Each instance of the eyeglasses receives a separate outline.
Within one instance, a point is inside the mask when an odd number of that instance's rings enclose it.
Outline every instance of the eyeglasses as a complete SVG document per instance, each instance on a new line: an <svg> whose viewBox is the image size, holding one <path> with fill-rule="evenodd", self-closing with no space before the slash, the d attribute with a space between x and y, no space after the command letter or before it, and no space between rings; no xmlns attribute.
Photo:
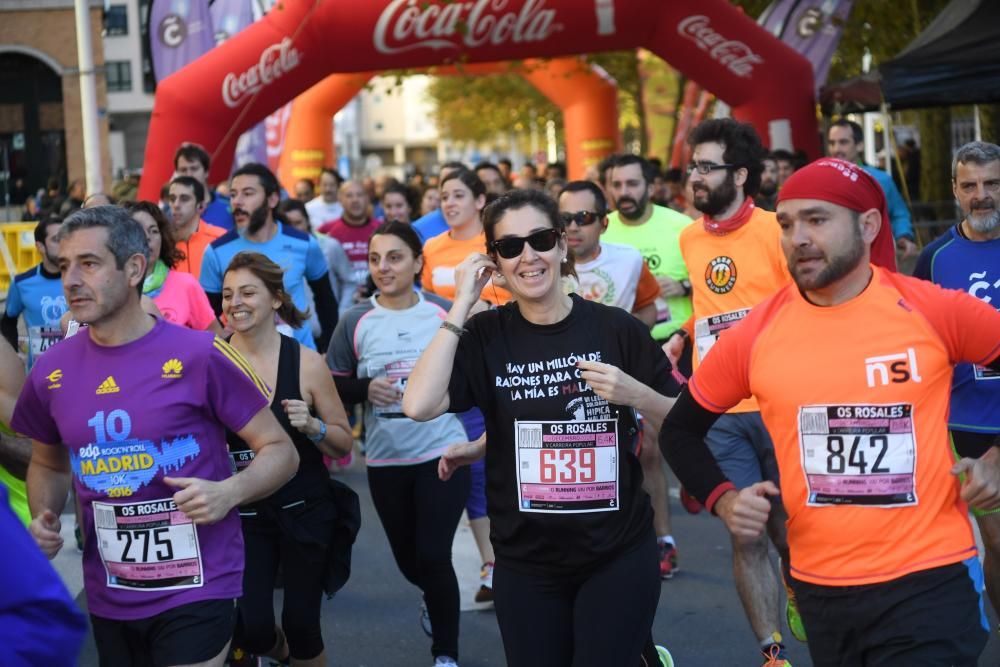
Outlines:
<svg viewBox="0 0 1000 667"><path fill-rule="evenodd" d="M560 213L560 217L565 225L575 222L579 227L591 225L596 222L602 217L595 212L589 211L579 211L574 213L562 212Z"/></svg>
<svg viewBox="0 0 1000 667"><path fill-rule="evenodd" d="M508 237L491 241L490 248L504 259L512 259L521 255L526 242L534 250L538 252L545 252L550 250L555 246L561 235L557 229L545 229L533 233L526 237Z"/></svg>
<svg viewBox="0 0 1000 667"><path fill-rule="evenodd" d="M689 175L696 171L702 175L707 175L716 170L725 169L734 169L739 167L733 164L717 164L710 162L700 161L702 162L695 162L688 165L687 172Z"/></svg>

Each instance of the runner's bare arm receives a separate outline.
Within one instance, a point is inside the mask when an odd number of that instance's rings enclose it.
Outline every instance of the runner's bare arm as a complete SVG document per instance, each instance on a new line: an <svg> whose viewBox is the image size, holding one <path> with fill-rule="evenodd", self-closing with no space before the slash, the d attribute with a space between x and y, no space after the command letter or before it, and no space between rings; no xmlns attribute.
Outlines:
<svg viewBox="0 0 1000 667"><path fill-rule="evenodd" d="M655 302L643 306L643 307L632 311L633 315L649 328L652 328L656 322L656 315L657 311Z"/></svg>
<svg viewBox="0 0 1000 667"><path fill-rule="evenodd" d="M454 331L441 328L436 333L428 346L420 356L408 380L402 403L404 412L410 418L419 421L427 421L444 413L450 405L448 389L460 336ZM458 328L462 327L479 298L482 288L489 279L496 266L488 256L476 253L466 258L455 270L456 297L444 323Z"/></svg>
<svg viewBox="0 0 1000 667"><path fill-rule="evenodd" d="M51 560L62 547L63 541L60 535L61 525L59 519L65 504L71 481L68 450L61 446L55 446L33 441L31 462L28 467L27 480L27 487L29 506L33 520L29 526L29 530L39 547Z"/></svg>
<svg viewBox="0 0 1000 667"><path fill-rule="evenodd" d="M577 365L583 371L581 376L598 395L611 403L628 406L636 409L644 418L657 425L661 424L674 404L674 399L661 394L637 380L617 367L606 363L591 361L580 361Z"/></svg>
<svg viewBox="0 0 1000 667"><path fill-rule="evenodd" d="M31 459L32 447L31 440L17 435L11 435L7 433L0 433L0 464L12 475L21 480L26 479L27 469Z"/></svg>
<svg viewBox="0 0 1000 667"><path fill-rule="evenodd" d="M439 478L443 481L448 481L458 468L469 465L483 458L486 453L486 435L484 432L475 442L457 443L449 446L439 459L438 472Z"/></svg>
<svg viewBox="0 0 1000 667"><path fill-rule="evenodd" d="M238 474L218 482L195 478L179 478L163 477L166 483L178 489L173 498L178 507L196 524L210 524L219 521L233 508L268 496L286 483L294 474L298 467L299 457L287 434L278 423L269 407L264 407L236 434L247 443L254 453L253 462Z"/></svg>
<svg viewBox="0 0 1000 667"><path fill-rule="evenodd" d="M24 365L13 348L5 342L0 342L0 419L6 424L10 423L16 402L19 395L25 379Z"/></svg>
<svg viewBox="0 0 1000 667"><path fill-rule="evenodd" d="M308 436L317 436L321 431L320 420L327 425L326 434L316 445L321 452L335 459L350 453L353 446L353 437L343 405L338 395L334 381L320 355L307 348L302 347L303 358L302 369L303 396L311 398L316 417L306 414L306 423L299 429ZM293 420L293 425L299 428Z"/></svg>

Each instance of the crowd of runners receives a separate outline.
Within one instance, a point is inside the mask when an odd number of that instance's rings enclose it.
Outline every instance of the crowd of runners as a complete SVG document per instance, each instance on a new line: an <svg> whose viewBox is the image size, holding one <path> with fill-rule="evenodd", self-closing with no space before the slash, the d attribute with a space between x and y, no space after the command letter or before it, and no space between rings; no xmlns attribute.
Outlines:
<svg viewBox="0 0 1000 667"><path fill-rule="evenodd" d="M412 664L458 665L461 597L451 549L464 513L482 561L476 602L493 602L507 663L516 667L674 665L651 631L664 581L679 572L681 554L671 526L664 458L677 476L684 509L715 513L730 533L735 592L760 651L745 663L787 667L786 634L807 644L814 665L975 665L991 632L983 599L1000 600L1000 146L974 141L956 151L951 172L960 221L920 251L906 207L888 174L860 164L861 128L846 119L829 127L829 157L795 166L789 153L768 153L751 125L713 118L691 130L689 166L677 174L632 154L611 155L581 180L568 180L561 164L512 172L510 163L446 164L424 185L344 179L332 168L286 192L267 166L240 166L220 191L207 183L210 156L196 143L179 146L159 203L80 196L80 208L44 215L34 231L41 263L14 279L7 296L0 348L0 479L7 497L0 520L19 567L2 575L7 607L18 609L4 635L23 664L72 664L85 631L93 634L101 665L338 664L321 633L322 598L345 585L360 517L356 495L332 473L362 457L375 510L401 575L421 594L420 623L430 639L430 656ZM75 512L89 618L84 618L46 561L64 548L61 521ZM897 272L896 260L918 255L914 278ZM982 533L984 553L977 552L970 512ZM285 591L279 617L274 608L275 588Z"/></svg>

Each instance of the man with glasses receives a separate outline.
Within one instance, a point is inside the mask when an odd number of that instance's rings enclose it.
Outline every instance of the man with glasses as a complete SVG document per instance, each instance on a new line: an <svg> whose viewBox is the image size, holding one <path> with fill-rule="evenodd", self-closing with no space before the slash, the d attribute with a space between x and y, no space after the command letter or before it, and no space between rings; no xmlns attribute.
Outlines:
<svg viewBox="0 0 1000 667"><path fill-rule="evenodd" d="M711 119L699 124L687 138L693 150L689 174L694 206L704 215L680 233L680 249L692 280L693 322L672 335L664 347L673 364L687 344L693 341L693 365L696 369L725 330L739 323L756 305L791 281L781 247L781 233L775 214L756 207L753 198L758 192L767 153L752 126L729 119ZM773 444L761 418L755 399L744 400L722 416L708 434L706 442L725 475L739 490L765 480L779 484ZM779 606L781 585L768 556L768 537L763 535L754 540L732 539L734 580L744 609L765 658L774 655L778 665L784 660ZM767 531L785 566L789 563L784 521L786 517L779 500L774 502ZM804 640L805 636L792 596L786 615L794 636Z"/></svg>
<svg viewBox="0 0 1000 667"><path fill-rule="evenodd" d="M632 247L639 251L660 286L660 294L656 301L656 320L652 330L652 338L662 343L691 316L690 284L679 246L680 232L691 223L690 218L669 208L654 204L651 199L655 170L645 159L634 155L623 154L610 157L605 175L609 197L614 200L618 210L610 214L604 241ZM644 447L639 453L645 479L645 487L651 498L654 510L654 524L660 550L661 577L669 580L677 570L677 549L672 535L668 499L668 484L661 460L652 447ZM646 422L643 437L656 441L656 426ZM683 373L691 368L682 363L679 370Z"/></svg>
<svg viewBox="0 0 1000 667"><path fill-rule="evenodd" d="M558 200L560 214L566 225L567 244L575 260L576 280L573 291L586 299L618 307L630 312L650 328L655 323L656 301L660 292L659 285L637 250L628 246L601 242L601 236L607 229L607 208L604 194L597 185L589 181L572 181L565 186Z"/></svg>

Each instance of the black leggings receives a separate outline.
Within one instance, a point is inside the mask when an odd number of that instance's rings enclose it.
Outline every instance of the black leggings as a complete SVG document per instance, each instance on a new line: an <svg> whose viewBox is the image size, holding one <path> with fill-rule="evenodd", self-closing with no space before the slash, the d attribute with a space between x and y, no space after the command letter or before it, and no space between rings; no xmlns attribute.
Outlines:
<svg viewBox="0 0 1000 667"><path fill-rule="evenodd" d="M651 529L648 536L636 547L592 571L562 573L558 575L533 575L510 569L498 560L494 572L494 601L508 665L520 667L548 667L552 665L579 667L605 667L609 665L638 665L648 641L659 598L661 586L655 537Z"/></svg>
<svg viewBox="0 0 1000 667"><path fill-rule="evenodd" d="M281 627L287 639L291 658L304 661L317 657L324 649L320 620L321 605L327 565L328 547L322 544L294 539L272 519L262 515L242 518L242 523L246 557L243 582L244 593L238 604L239 612L234 644L254 654L265 654L272 650L277 642L274 612L274 590L277 571L280 563L283 577L284 598L281 618ZM317 542L333 532L331 501L325 499L276 512L286 513L282 520L288 520L315 537Z"/></svg>
<svg viewBox="0 0 1000 667"><path fill-rule="evenodd" d="M396 562L404 577L423 591L433 633L432 652L434 657L443 655L458 659L459 613L460 607L458 582L452 564L452 547L455 533L469 494L470 478L468 467L457 470L449 481L443 483L437 476L438 459L415 465L367 467L369 485L374 505L384 528Z"/></svg>

